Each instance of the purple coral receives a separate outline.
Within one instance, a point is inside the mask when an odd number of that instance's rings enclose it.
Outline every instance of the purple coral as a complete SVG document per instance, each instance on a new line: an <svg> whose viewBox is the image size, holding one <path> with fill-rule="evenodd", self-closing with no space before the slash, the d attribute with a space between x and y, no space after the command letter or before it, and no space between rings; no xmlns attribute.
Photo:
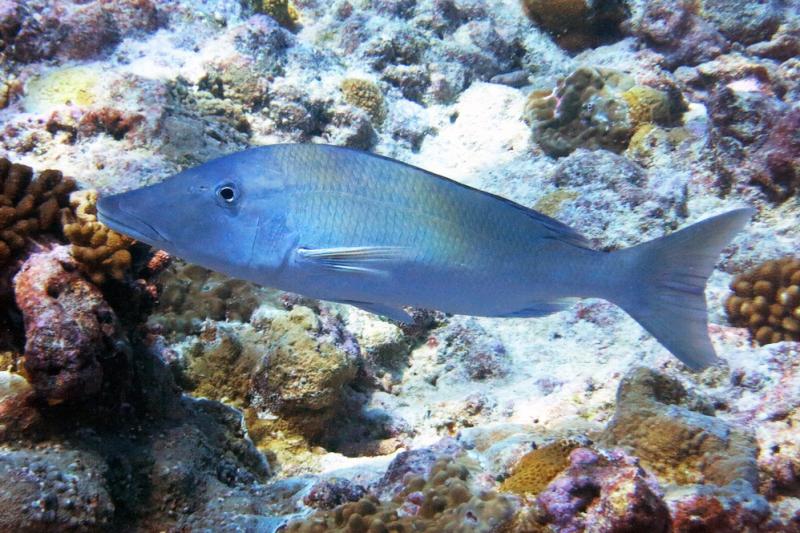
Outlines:
<svg viewBox="0 0 800 533"><path fill-rule="evenodd" d="M639 466L636 459L621 452L614 452L605 457L592 450L577 447L570 455L570 466L561 474L538 496L536 501L539 507L537 521L541 524L547 524L564 533L584 531L589 525L593 531L603 532L622 531L650 531L654 533L669 531L670 518L668 509L662 498L662 493L655 479Z"/></svg>

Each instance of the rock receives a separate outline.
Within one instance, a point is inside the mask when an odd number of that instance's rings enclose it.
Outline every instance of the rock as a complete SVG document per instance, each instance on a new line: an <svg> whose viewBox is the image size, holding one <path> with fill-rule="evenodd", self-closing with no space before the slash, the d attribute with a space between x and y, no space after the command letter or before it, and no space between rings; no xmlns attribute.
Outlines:
<svg viewBox="0 0 800 533"><path fill-rule="evenodd" d="M18 61L30 62L57 57L63 59L88 59L119 43L124 38L134 33L154 31L162 22L155 4L149 0L118 0L111 2L96 0L85 2L73 0L55 3L38 0L20 2L11 0L4 2L0 11L0 36L8 48L10 57Z"/></svg>
<svg viewBox="0 0 800 533"><path fill-rule="evenodd" d="M336 320L321 320L308 307L296 306L286 315L275 318L271 324L268 343L268 355L255 378L255 390L263 396L266 403L278 412L288 414L329 409L335 407L343 397L343 388L355 378L358 347Z"/></svg>
<svg viewBox="0 0 800 533"><path fill-rule="evenodd" d="M682 484L701 482L723 486L740 479L754 488L758 486L757 447L752 433L713 416L713 408L701 398L688 392L677 380L650 369L640 367L633 370L624 377L617 392L617 409L614 417L599 439L604 446L622 446L641 459L642 465L656 473L662 480Z"/></svg>
<svg viewBox="0 0 800 533"><path fill-rule="evenodd" d="M548 526L558 531L575 532L589 530L609 533L619 531L649 531L664 533L671 531L669 510L662 499L663 494L655 479L640 467L636 459L625 454L616 452L605 456L586 448L577 448L570 454L570 465L538 495L520 530L526 532L526 521L529 527Z"/></svg>
<svg viewBox="0 0 800 533"><path fill-rule="evenodd" d="M741 479L723 487L704 485L694 485L673 490L668 493L666 499L669 505L673 523L673 531L677 533L686 533L698 531L738 532L770 530L762 527L770 515L770 509L766 500L760 495L756 493L751 485ZM779 528L774 531L789 531Z"/></svg>
<svg viewBox="0 0 800 533"><path fill-rule="evenodd" d="M115 509L105 478L106 467L96 454L84 451L62 450L56 452L49 450L40 451L0 449L0 525L0 531L54 531L77 530L92 532L107 531L113 521Z"/></svg>
<svg viewBox="0 0 800 533"><path fill-rule="evenodd" d="M728 50L729 44L723 35L711 24L695 12L695 3L691 0L656 0L637 3L630 20L624 24L627 31L640 38L648 45L665 56L669 66L673 68L680 65L695 65L712 59Z"/></svg>
<svg viewBox="0 0 800 533"><path fill-rule="evenodd" d="M100 291L82 277L68 247L56 246L52 250L39 252L30 256L14 280L16 300L25 320L26 339L24 366L27 375L37 394L52 405L64 402L74 402L93 397L99 393L103 384L104 368L125 368L130 349L117 321L115 313L105 301Z"/></svg>

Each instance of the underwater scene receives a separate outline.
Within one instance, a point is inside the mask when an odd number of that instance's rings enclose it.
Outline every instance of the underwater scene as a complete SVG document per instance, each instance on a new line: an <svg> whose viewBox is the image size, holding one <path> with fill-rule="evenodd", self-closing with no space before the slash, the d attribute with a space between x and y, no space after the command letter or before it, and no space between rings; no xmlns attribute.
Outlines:
<svg viewBox="0 0 800 533"><path fill-rule="evenodd" d="M0 0L0 532L94 532L605 533L800 532L800 0Z"/></svg>

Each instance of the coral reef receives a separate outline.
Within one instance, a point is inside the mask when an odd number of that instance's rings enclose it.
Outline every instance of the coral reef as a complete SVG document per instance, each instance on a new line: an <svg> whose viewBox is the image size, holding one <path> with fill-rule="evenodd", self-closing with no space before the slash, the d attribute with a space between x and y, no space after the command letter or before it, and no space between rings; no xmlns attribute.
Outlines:
<svg viewBox="0 0 800 533"><path fill-rule="evenodd" d="M514 498L489 491L477 490L471 485L469 469L456 458L441 458L434 464L428 477L408 476L403 487L390 501L383 501L371 494L356 502L346 503L329 511L320 511L301 521L291 522L287 527L287 531L300 533L322 531L360 532L365 531L434 531L449 532L462 531L501 532L510 527L518 505Z"/></svg>
<svg viewBox="0 0 800 533"><path fill-rule="evenodd" d="M635 85L633 78L621 72L603 68L581 67L559 82L554 91L532 91L525 108L524 118L531 125L535 139L545 152L556 157L566 156L578 147L601 148L619 152L625 149L636 129L645 124L669 124L674 117L669 98L664 92L648 87Z"/></svg>
<svg viewBox="0 0 800 533"><path fill-rule="evenodd" d="M252 342L243 342L230 330L209 321L205 325L196 341L187 350L186 357L188 361L187 367L181 374L181 384L194 395L221 401L242 408L246 403L250 389L250 383L261 357L257 349L258 345Z"/></svg>
<svg viewBox="0 0 800 533"><path fill-rule="evenodd" d="M681 484L704 483L724 486L740 478L754 487L758 484L757 450L753 435L742 428L732 426L713 416L713 408L701 398L690 393L675 379L647 368L635 368L624 377L617 392L616 413L599 440L603 445L625 447L641 460L642 464L664 480Z"/></svg>
<svg viewBox="0 0 800 533"><path fill-rule="evenodd" d="M347 78L342 81L341 88L344 97L347 102L368 112L371 118L378 124L382 122L384 117L384 107L383 94L375 83L368 80L353 78Z"/></svg>
<svg viewBox="0 0 800 533"><path fill-rule="evenodd" d="M95 396L100 392L105 368L111 368L118 372L127 365L129 347L113 311L104 300L99 290L80 275L75 261L64 246L56 246L52 250L35 253L28 258L15 278L14 286L17 304L25 320L26 341L23 366L27 377L38 394L51 405L79 401Z"/></svg>
<svg viewBox="0 0 800 533"><path fill-rule="evenodd" d="M102 83L102 73L95 68L83 66L55 69L29 82L26 86L26 93L24 101L25 108L33 112L45 111L55 106L63 106L68 105L80 107L89 107L98 101L100 91L99 87Z"/></svg>
<svg viewBox="0 0 800 533"><path fill-rule="evenodd" d="M113 521L115 507L104 481L105 466L95 454L71 450L4 450L0 454L0 505L5 511L0 518L0 530L32 531L63 530L103 531L110 527Z"/></svg>
<svg viewBox="0 0 800 533"><path fill-rule="evenodd" d="M60 172L52 170L43 171L32 180L33 172L31 168L23 165L10 163L7 159L0 159L0 225L0 265L6 262L16 253L22 250L26 245L26 239L40 232L56 230L62 214L68 207L69 194L75 187L75 182L70 178L64 178Z"/></svg>
<svg viewBox="0 0 800 533"><path fill-rule="evenodd" d="M255 379L255 390L261 394L266 404L279 413L298 414L308 411L320 411L336 406L342 397L344 386L355 378L358 346L352 340L343 342L336 337L342 334L323 322L308 307L296 306L285 316L276 317L270 324L268 351L269 355Z"/></svg>
<svg viewBox="0 0 800 533"><path fill-rule="evenodd" d="M725 302L725 308L729 319L733 325L748 328L754 340L761 345L784 341L800 341L800 259L786 257L781 259L767 261L735 277L730 286L733 292Z"/></svg>
<svg viewBox="0 0 800 533"><path fill-rule="evenodd" d="M111 2L99 0L81 1L71 0L55 4L44 0L4 1L0 15L0 42L5 54L16 61L27 62L54 58L65 59L88 59L119 43L123 38L137 33L155 30L162 22L156 3L150 0L122 0Z"/></svg>
<svg viewBox="0 0 800 533"><path fill-rule="evenodd" d="M573 52L592 47L620 38L619 25L626 16L625 2L614 0L595 1L587 0L559 0L555 1L539 0L522 0L522 6L527 16L535 23L550 33L560 46Z"/></svg>
<svg viewBox="0 0 800 533"><path fill-rule="evenodd" d="M83 272L97 285L103 284L109 277L121 282L131 265L132 257L129 250L134 240L108 228L97 220L97 190L84 190L72 194L69 202L74 212L65 214L62 221L64 234L71 244L70 252L78 262Z"/></svg>
<svg viewBox="0 0 800 533"><path fill-rule="evenodd" d="M248 0L250 5L256 12L265 14L273 18L278 24L289 29L295 29L300 21L300 15L297 9L290 0Z"/></svg>
<svg viewBox="0 0 800 533"><path fill-rule="evenodd" d="M639 3L632 16L624 25L627 31L640 38L649 46L663 54L670 67L681 65L694 65L710 60L727 51L730 45L723 35L710 23L696 13L696 2L689 0L655 0Z"/></svg>
<svg viewBox="0 0 800 533"><path fill-rule="evenodd" d="M603 455L586 448L577 448L569 455L569 467L541 492L532 506L521 514L517 531L564 531L574 532L591 530L607 532L618 531L652 531L662 533L670 531L670 512L662 499L663 494L655 479L640 467L635 458L618 452Z"/></svg>
<svg viewBox="0 0 800 533"><path fill-rule="evenodd" d="M539 493L563 470L569 465L570 452L581 445L577 441L563 440L544 445L525 454L515 465L509 477L503 481L499 488L500 492L509 492L525 497L535 496Z"/></svg>
<svg viewBox="0 0 800 533"><path fill-rule="evenodd" d="M172 336L178 336L199 333L205 320L209 319L219 321L248 321L264 296L264 291L248 283L217 274L201 267L174 261L158 278L158 283L161 288L158 305L149 319L150 325L159 327Z"/></svg>

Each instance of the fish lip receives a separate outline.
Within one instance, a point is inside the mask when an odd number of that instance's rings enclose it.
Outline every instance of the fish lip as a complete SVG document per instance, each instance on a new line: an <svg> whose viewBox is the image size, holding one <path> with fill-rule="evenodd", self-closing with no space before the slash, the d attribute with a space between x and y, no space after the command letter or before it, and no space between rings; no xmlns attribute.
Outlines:
<svg viewBox="0 0 800 533"><path fill-rule="evenodd" d="M99 221L113 230L153 246L158 246L169 241L158 230L149 223L138 216L125 209L119 200L118 195L100 198L97 203L97 212ZM110 215L108 211L114 211L114 216Z"/></svg>

